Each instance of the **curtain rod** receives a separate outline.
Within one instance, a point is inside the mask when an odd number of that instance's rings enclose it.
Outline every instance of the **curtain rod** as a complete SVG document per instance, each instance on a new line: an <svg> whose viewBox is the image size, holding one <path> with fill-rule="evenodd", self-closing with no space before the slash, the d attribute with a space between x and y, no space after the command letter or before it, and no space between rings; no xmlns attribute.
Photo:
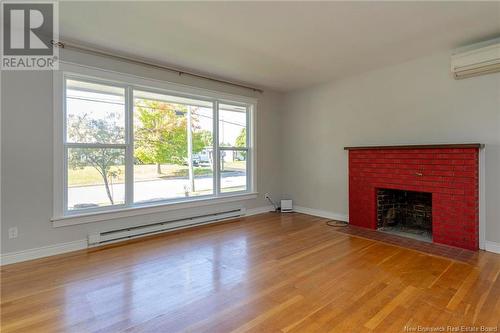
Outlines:
<svg viewBox="0 0 500 333"><path fill-rule="evenodd" d="M130 57L126 56L119 55L109 52L93 48L84 47L79 45L67 43L68 42L56 41L52 40L51 43L54 47L65 49L80 51L81 52L95 54L95 55L109 57L121 60L126 62L133 63L150 67L165 70L179 74L179 76L184 75L188 75L193 77L207 80L228 85L236 86L237 87L251 90L255 92L263 93L262 89L257 88L229 81L210 77L199 74L178 69L154 63L147 60L143 60Z"/></svg>

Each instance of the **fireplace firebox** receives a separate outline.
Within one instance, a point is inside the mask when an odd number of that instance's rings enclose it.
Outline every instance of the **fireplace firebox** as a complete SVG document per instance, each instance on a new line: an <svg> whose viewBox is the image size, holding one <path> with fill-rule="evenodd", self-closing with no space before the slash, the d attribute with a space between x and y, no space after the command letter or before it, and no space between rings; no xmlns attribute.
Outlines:
<svg viewBox="0 0 500 333"><path fill-rule="evenodd" d="M432 193L390 189L377 189L377 230L385 232L395 234L428 242L432 242Z"/></svg>

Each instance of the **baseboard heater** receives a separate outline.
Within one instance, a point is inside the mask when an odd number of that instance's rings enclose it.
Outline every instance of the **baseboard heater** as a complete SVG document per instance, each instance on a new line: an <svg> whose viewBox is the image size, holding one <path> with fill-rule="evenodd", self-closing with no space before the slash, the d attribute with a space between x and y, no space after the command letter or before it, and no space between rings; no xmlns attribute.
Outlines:
<svg viewBox="0 0 500 333"><path fill-rule="evenodd" d="M89 246L96 246L108 243L116 242L149 235L161 233L194 226L199 225L207 224L238 217L245 215L245 209L243 208L238 209L215 213L208 214L185 218L161 222L139 226L120 229L93 234L88 236L88 240Z"/></svg>

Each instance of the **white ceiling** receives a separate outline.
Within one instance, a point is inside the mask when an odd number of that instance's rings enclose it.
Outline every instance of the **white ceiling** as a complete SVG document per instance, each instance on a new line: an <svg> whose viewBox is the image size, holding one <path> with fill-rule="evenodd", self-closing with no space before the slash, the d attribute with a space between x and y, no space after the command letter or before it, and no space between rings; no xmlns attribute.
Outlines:
<svg viewBox="0 0 500 333"><path fill-rule="evenodd" d="M500 35L500 2L141 2L60 2L60 34L65 39L87 45L147 58L163 63L227 79L281 91L294 90L379 67L402 62L443 50L447 50Z"/></svg>

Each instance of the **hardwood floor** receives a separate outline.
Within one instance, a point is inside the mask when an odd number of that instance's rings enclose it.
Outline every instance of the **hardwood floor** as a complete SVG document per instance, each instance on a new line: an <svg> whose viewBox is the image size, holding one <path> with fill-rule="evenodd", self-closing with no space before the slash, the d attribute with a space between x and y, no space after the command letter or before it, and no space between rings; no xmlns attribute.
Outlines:
<svg viewBox="0 0 500 333"><path fill-rule="evenodd" d="M1 270L1 332L179 332L406 332L421 326L456 326L460 325L498 327L500 318L500 255L480 252L472 264L451 260L337 232L335 228L326 226L323 219L301 214L280 215L271 213L242 219L238 221L168 234L120 245L5 266Z"/></svg>

